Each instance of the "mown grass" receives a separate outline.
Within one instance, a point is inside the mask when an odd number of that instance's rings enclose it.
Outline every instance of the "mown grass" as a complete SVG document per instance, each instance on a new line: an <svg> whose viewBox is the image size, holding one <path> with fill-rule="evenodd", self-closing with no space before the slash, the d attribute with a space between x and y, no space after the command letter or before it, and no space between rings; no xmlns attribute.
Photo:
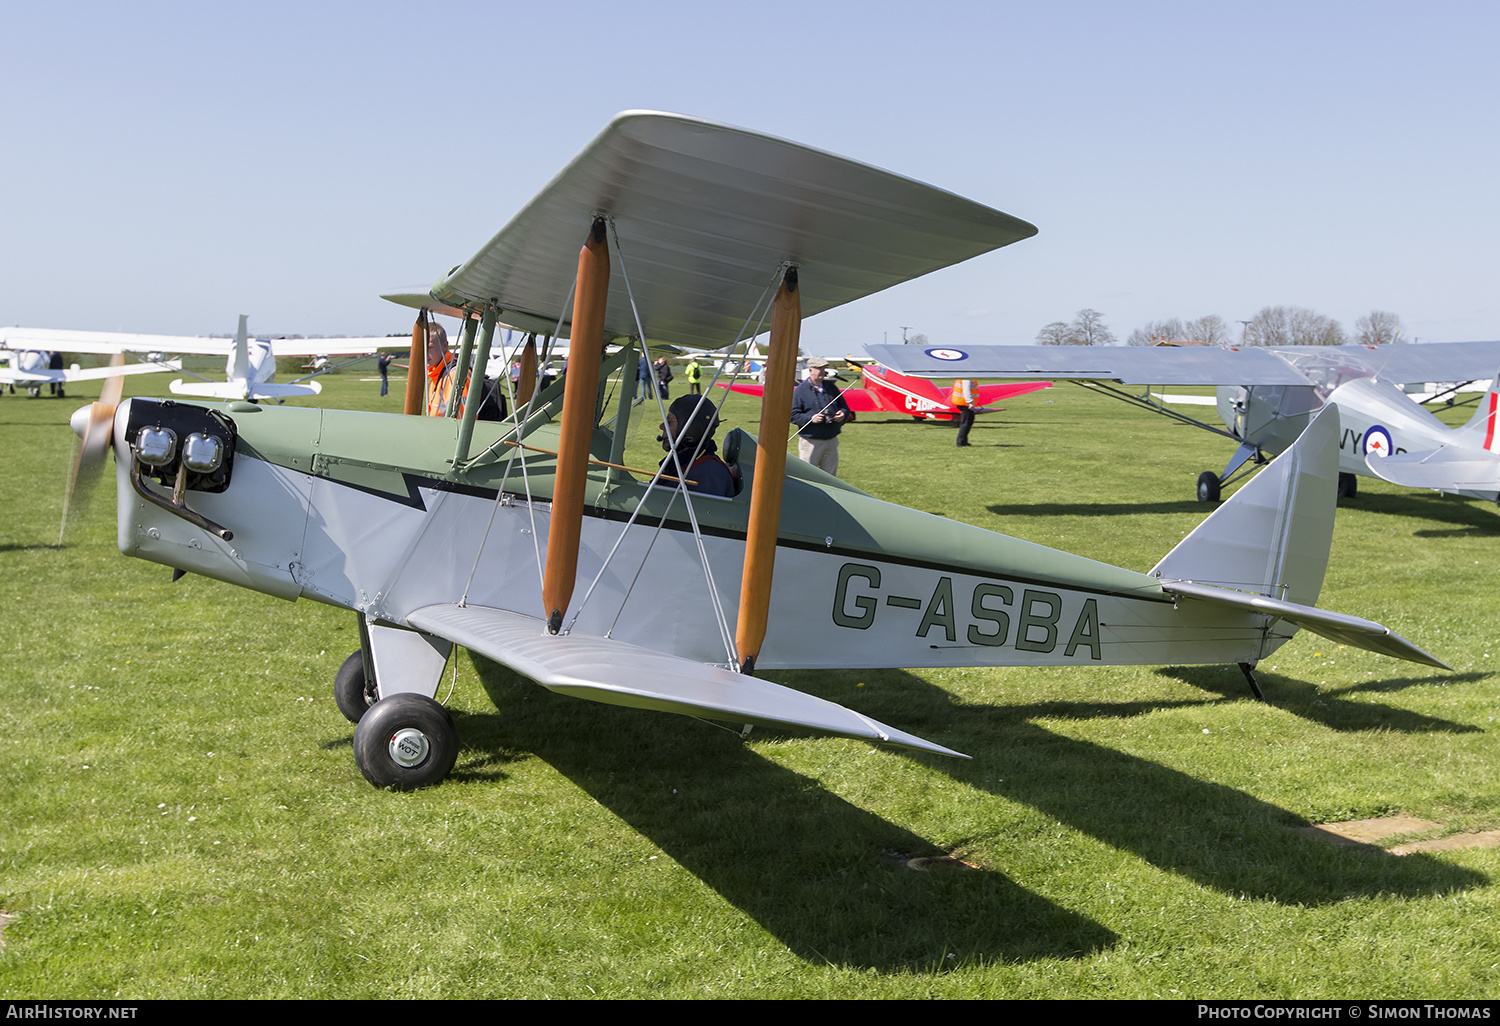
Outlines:
<svg viewBox="0 0 1500 1026"><path fill-rule="evenodd" d="M749 742L700 722L559 698L490 663L461 656L451 702L466 745L448 782L414 795L371 790L351 762L351 729L330 698L334 671L357 642L351 615L309 602L285 603L117 555L108 486L56 545L73 401L0 397L0 594L5 595L0 667L8 686L1 735L0 911L15 917L0 935L0 991L9 997L1488 997L1500 978L1495 849L1407 856L1325 847L1294 832L1296 825L1404 811L1465 831L1500 827L1500 753L1495 742L1500 624L1493 612L1497 511L1483 504L1401 490L1368 480L1340 511L1323 605L1379 619L1451 662L1450 675L1300 636L1260 667L1267 703L1254 702L1235 667L782 673L776 678L973 755L967 763L876 749L851 741L757 732ZM955 450L949 427L868 415L844 433L842 476L881 497L1143 570L1202 519L1192 483L1228 457L1225 443L1062 385L979 421L970 450ZM324 379L327 405L394 410L356 371ZM903 857L951 853L981 869L913 872ZM726 423L755 430L758 406L736 397ZM626 461L654 465L654 416Z"/></svg>

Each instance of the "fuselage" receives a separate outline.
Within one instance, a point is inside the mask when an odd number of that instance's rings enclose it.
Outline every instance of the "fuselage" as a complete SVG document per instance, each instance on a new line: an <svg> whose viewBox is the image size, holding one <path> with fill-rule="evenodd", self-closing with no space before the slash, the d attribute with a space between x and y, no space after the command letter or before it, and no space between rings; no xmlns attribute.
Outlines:
<svg viewBox="0 0 1500 1026"><path fill-rule="evenodd" d="M457 420L232 403L213 407L234 423L237 436L231 484L222 492L186 492L187 506L234 532L228 542L138 496L129 480L130 447L124 441L130 402L117 414L121 551L284 598L307 597L360 612L371 620L398 625L421 606L460 601L541 617L540 564L547 545L554 456L498 445L508 426L478 422L471 452L489 454L459 475L451 470ZM768 668L1254 662L1285 640L1265 633L1265 617L1173 603L1151 577L881 501L796 461L790 461L783 499L767 638L758 665ZM692 496L710 573L704 571L682 497L607 468L591 467L574 597L566 619L576 632L603 635L708 663L730 662L715 604L734 622L754 475L753 441L740 446L746 489L734 499ZM542 423L527 434L526 445L555 450L555 428ZM608 436L600 430L594 447L607 452Z"/></svg>

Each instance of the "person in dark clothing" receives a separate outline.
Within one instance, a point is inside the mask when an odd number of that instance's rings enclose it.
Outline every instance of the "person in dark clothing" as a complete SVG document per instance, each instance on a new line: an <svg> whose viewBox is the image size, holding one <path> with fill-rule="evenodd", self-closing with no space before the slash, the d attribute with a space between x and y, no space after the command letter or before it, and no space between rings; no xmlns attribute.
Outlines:
<svg viewBox="0 0 1500 1026"><path fill-rule="evenodd" d="M647 356L643 355L639 361L637 375L637 393L632 405L641 405L653 386L654 378L651 362Z"/></svg>
<svg viewBox="0 0 1500 1026"><path fill-rule="evenodd" d="M725 463L717 454L717 446L712 437L718 426L718 417L713 404L695 396L683 396L671 404L658 439L668 455L662 462L666 473L677 476L677 465L671 456L674 446L682 463L682 475L688 480L687 489L692 492L731 498L739 492L742 482L738 467Z"/></svg>
<svg viewBox="0 0 1500 1026"><path fill-rule="evenodd" d="M381 382L381 388L380 393L381 397L387 397L388 393L388 371L393 358L393 354L381 352L378 357L377 361Z"/></svg>
<svg viewBox="0 0 1500 1026"><path fill-rule="evenodd" d="M673 378L672 372L665 358L661 357L656 360L655 367L655 372L659 388L660 397L664 400L669 399L669 385Z"/></svg>
<svg viewBox="0 0 1500 1026"><path fill-rule="evenodd" d="M799 429L799 456L805 461L837 477L838 455L838 435L843 425L854 421L855 417L839 389L827 375L827 360L814 358L808 362L809 374L794 390L790 419Z"/></svg>

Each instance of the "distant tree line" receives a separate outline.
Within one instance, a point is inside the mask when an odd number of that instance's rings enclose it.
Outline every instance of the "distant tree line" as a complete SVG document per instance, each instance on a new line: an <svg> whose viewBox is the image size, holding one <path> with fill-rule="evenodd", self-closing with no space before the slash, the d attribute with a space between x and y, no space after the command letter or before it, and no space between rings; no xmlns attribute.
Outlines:
<svg viewBox="0 0 1500 1026"><path fill-rule="evenodd" d="M1215 313L1187 321L1176 318L1154 321L1132 331L1125 341L1128 346L1147 346L1165 342L1197 342L1211 345L1284 346L1322 346L1352 343L1371 345L1390 344L1398 341L1403 324L1397 314L1376 310L1358 319L1353 337L1347 335L1339 322L1307 308L1286 306L1266 306L1243 325L1237 340L1229 323ZM1035 338L1038 345L1115 345L1117 339L1104 323L1103 314L1091 309L1079 310L1072 323L1056 321L1044 326Z"/></svg>

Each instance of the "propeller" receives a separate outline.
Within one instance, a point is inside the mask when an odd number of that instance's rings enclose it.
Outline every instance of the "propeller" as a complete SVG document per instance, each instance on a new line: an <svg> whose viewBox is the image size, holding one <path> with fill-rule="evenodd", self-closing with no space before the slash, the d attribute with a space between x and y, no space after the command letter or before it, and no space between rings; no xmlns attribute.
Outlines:
<svg viewBox="0 0 1500 1026"><path fill-rule="evenodd" d="M74 412L68 423L81 440L68 480L59 535L59 545L62 544L71 510L76 501L84 504L91 493L111 440L114 416L123 392L123 374L115 374L104 379L99 400ZM110 367L124 367L124 353L116 353L111 361Z"/></svg>

